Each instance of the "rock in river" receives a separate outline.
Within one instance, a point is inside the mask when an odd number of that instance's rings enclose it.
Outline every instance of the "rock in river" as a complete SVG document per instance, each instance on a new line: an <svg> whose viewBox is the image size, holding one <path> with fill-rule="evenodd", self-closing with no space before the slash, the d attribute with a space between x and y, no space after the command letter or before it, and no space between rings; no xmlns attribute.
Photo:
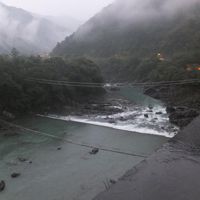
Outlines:
<svg viewBox="0 0 200 200"><path fill-rule="evenodd" d="M20 176L22 174L18 173L14 172L16 173L12 173L11 176L12 178L16 178Z"/></svg>
<svg viewBox="0 0 200 200"><path fill-rule="evenodd" d="M26 162L28 159L22 157L18 157L18 160L21 162Z"/></svg>
<svg viewBox="0 0 200 200"><path fill-rule="evenodd" d="M6 186L5 181L1 180L3 181L0 181L0 192L4 190Z"/></svg>
<svg viewBox="0 0 200 200"><path fill-rule="evenodd" d="M112 124L115 124L116 123L115 119L109 119L109 121L108 122Z"/></svg>
<svg viewBox="0 0 200 200"><path fill-rule="evenodd" d="M98 153L99 151L99 149L97 148L93 148L91 152L90 153L90 154L94 154L93 155Z"/></svg>
<svg viewBox="0 0 200 200"><path fill-rule="evenodd" d="M161 112L156 112L156 115L160 115L164 114L160 111Z"/></svg>

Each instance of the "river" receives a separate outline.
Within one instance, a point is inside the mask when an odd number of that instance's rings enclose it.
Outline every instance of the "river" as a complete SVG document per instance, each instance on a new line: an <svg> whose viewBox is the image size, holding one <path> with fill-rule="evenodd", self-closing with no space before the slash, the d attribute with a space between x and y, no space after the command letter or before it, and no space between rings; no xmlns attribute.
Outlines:
<svg viewBox="0 0 200 200"><path fill-rule="evenodd" d="M28 117L16 120L15 123L31 129L37 130L39 134L28 131L21 131L17 130L15 136L0 136L0 180L5 180L6 184L6 189L0 195L0 199L7 200L42 200L46 199L51 200L90 200L100 192L108 188L128 170L139 163L162 146L174 134L166 131L159 127L166 125L170 126L166 115L164 105L160 102L155 100L142 94L140 90L132 90L129 88L125 88L118 91L136 104L118 115L133 115L136 111L138 122L135 117L125 121L120 121L117 116L111 116L117 119L115 124L110 125L106 122L101 120L106 116L58 116L52 115L47 117ZM97 147L101 150L95 155L90 155L91 149L89 146ZM153 106L153 112L149 113L149 118L144 117L144 113L149 109L149 105ZM19 177L14 179L9 176L14 172L21 173ZM156 122L151 121L155 118L155 111L163 111L158 116ZM159 136L159 130L164 130ZM141 133L144 129L146 133ZM44 136L42 133L49 134ZM55 138L50 136L56 136Z"/></svg>
<svg viewBox="0 0 200 200"><path fill-rule="evenodd" d="M94 125L103 126L116 129L123 130L140 133L164 136L170 138L174 137L178 130L178 128L169 123L169 117L166 111L165 105L160 101L143 94L142 88L128 87L123 87L118 91L112 92L112 95L117 98L120 103L117 107L125 107L122 112L117 113L109 115L98 114L90 114L78 116L74 115L63 116L57 115L48 115L49 118L57 119L67 121L71 121L90 124ZM126 106L126 107L120 104L122 99L125 99L133 103Z"/></svg>

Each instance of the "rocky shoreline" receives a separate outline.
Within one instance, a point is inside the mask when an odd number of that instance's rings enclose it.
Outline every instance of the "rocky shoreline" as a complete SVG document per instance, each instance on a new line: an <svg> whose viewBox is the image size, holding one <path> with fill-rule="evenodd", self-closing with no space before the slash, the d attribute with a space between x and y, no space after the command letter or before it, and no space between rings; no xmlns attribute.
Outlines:
<svg viewBox="0 0 200 200"><path fill-rule="evenodd" d="M102 96L96 98L92 98L88 100L81 104L76 103L76 104L68 106L64 106L64 108L43 113L43 114L47 114L54 113L60 115L66 115L64 116L70 115L75 116L94 115L106 115L104 116L112 115L124 112L126 110L130 107L135 105L135 103L124 98L115 92L116 91L109 90L107 93Z"/></svg>
<svg viewBox="0 0 200 200"><path fill-rule="evenodd" d="M145 107L141 107L132 101L128 100L122 96L118 93L110 90L103 96L96 98L92 98L82 104L77 103L73 105L62 107L64 108L59 108L55 110L51 110L40 113L41 116L51 116L53 112L55 116L65 116L76 117L82 119L87 119L95 122L107 123L111 125L127 125L126 123L134 124L138 123L140 128L148 126L154 129L156 126L156 131L164 131L173 133L177 132L177 128L171 124L161 124L159 120L161 116L165 116L166 110L156 109L151 105ZM178 120L176 124L177 116L176 117L177 111L174 107L167 106L167 112L170 113L170 122L181 127L179 124L180 120ZM8 121L12 121L17 118L21 116L15 116L11 113L7 112L3 112L2 118ZM5 134L8 135L12 135L16 131L10 130L11 134ZM191 116L196 113L190 112L187 116ZM151 94L147 93L147 95L156 98ZM39 113L30 113L31 116ZM184 114L185 110L181 110ZM186 123L182 121L181 124ZM180 112L177 113L180 114Z"/></svg>
<svg viewBox="0 0 200 200"><path fill-rule="evenodd" d="M156 99L158 99L162 101L167 105L167 109L166 110L169 115L169 118L171 123L176 125L181 128L185 127L193 121L193 119L200 115L200 100L198 92L198 88L185 88L181 86L171 87L165 86L161 86L163 87L153 87L145 88L144 94L148 95Z"/></svg>
<svg viewBox="0 0 200 200"><path fill-rule="evenodd" d="M192 122L194 118L198 117L200 114L200 96L199 85L192 85L187 87L183 86L169 86L149 87L144 89L144 94L156 99L160 100L166 104L166 111L169 115L170 124L171 123L177 126L182 129L188 125ZM71 114L78 115L92 114L96 115L100 114L105 115L110 115L120 113L127 109L129 107L134 105L134 103L127 100L120 96L116 95L116 93L110 90L103 99L92 100L92 101L87 103L83 105L76 106L75 108L70 107L64 110ZM121 118L121 122L127 120L126 118ZM114 123L114 119L110 119L110 122ZM149 110L151 113L151 106ZM147 113L145 117L148 115L148 110Z"/></svg>

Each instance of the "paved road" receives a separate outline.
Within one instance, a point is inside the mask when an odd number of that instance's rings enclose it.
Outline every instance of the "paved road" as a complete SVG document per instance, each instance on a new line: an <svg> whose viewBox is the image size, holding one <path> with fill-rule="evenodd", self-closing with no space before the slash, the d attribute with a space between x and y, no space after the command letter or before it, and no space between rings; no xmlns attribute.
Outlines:
<svg viewBox="0 0 200 200"><path fill-rule="evenodd" d="M120 179L118 183L112 186L110 190L104 192L98 195L94 200L200 200L200 117L195 119L191 124L182 131L172 140L166 144L159 150L153 155L129 171Z"/></svg>

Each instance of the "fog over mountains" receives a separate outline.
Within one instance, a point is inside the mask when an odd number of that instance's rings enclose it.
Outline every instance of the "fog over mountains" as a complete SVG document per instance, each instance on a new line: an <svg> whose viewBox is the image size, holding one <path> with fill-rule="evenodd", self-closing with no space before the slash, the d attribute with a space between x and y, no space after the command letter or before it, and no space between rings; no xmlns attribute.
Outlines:
<svg viewBox="0 0 200 200"><path fill-rule="evenodd" d="M106 57L121 53L125 54L129 54L141 52L143 56L147 53L162 51L169 53L178 49L183 45L183 50L185 45L189 48L194 41L194 37L199 37L199 20L200 16L199 12L200 4L200 0L145 0L141 1L137 0L117 0L112 4L104 9L79 28L77 32L69 37L54 49L53 53L59 55L80 55L101 56ZM174 45L172 50L172 44Z"/></svg>
<svg viewBox="0 0 200 200"><path fill-rule="evenodd" d="M31 54L46 53L50 52L57 42L63 40L66 36L70 34L79 26L80 22L72 19L71 18L67 19L63 17L62 21L57 19L56 17L45 17L34 14L26 11L22 9L13 7L0 3L0 53L9 53L12 48L16 48L23 54Z"/></svg>
<svg viewBox="0 0 200 200"><path fill-rule="evenodd" d="M89 20L83 25L73 34L57 45L53 50L52 55L76 57L84 56L94 60L100 66L104 76L109 80L125 81L130 80L145 81L152 80L156 81L174 79L172 80L181 79L187 77L185 73L185 67L187 64L200 63L198 59L200 54L200 0L142 0L116 0L114 3L104 9L99 13ZM162 55L164 62L157 62L157 55Z"/></svg>

